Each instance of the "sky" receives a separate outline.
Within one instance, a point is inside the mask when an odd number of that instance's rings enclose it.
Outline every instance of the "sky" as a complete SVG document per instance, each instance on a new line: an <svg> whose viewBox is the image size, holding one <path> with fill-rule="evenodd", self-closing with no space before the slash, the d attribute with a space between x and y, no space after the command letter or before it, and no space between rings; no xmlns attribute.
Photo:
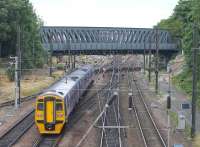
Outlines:
<svg viewBox="0 0 200 147"><path fill-rule="evenodd" d="M178 2L178 0L30 0L32 3L36 12L40 18L44 21L44 25L49 26L82 26L105 27L121 27L142 28L150 28L157 24L161 19L165 19L169 17L173 12L174 8Z"/></svg>

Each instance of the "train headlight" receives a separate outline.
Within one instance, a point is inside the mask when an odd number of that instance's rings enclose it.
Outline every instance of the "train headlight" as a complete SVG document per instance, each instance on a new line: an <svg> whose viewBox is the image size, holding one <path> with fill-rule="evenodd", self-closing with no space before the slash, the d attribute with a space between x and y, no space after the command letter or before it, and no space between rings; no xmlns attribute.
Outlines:
<svg viewBox="0 0 200 147"><path fill-rule="evenodd" d="M57 114L57 117L63 117L65 115L61 114Z"/></svg>
<svg viewBox="0 0 200 147"><path fill-rule="evenodd" d="M36 114L37 119L38 118L42 118L44 116L41 114Z"/></svg>

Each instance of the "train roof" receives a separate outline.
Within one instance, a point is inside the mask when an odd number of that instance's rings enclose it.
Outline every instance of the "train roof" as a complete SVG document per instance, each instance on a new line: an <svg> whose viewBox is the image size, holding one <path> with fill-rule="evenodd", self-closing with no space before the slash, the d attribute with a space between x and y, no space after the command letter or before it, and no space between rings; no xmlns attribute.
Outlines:
<svg viewBox="0 0 200 147"><path fill-rule="evenodd" d="M64 97L76 84L81 78L83 78L86 73L92 69L93 69L93 66L89 65L84 65L86 66L81 67L70 74L64 77L59 81L52 86L46 90L44 92L42 95L53 94L53 95L57 95L61 97Z"/></svg>
<svg viewBox="0 0 200 147"><path fill-rule="evenodd" d="M62 97L67 94L70 90L71 89L72 89L75 84L75 81L69 78L65 77L63 78L58 82L48 89L41 95L45 95L50 94L57 95Z"/></svg>

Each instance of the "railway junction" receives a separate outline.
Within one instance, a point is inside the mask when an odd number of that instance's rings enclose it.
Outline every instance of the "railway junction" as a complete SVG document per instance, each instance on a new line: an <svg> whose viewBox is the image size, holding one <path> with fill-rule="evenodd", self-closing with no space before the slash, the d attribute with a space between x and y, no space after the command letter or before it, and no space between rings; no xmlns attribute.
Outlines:
<svg viewBox="0 0 200 147"><path fill-rule="evenodd" d="M67 146L71 147L76 146L81 146L85 147L90 146L100 146L102 147L107 146L116 147L121 146L154 147L167 146L167 135L166 112L164 113L165 117L158 116L163 114L154 109L151 105L155 99L156 96L159 100L159 96L155 94L155 90L152 91L148 86L145 86L148 78L144 76L142 71L141 73L143 57L142 56L128 55L127 56L115 55L105 62L105 60L100 60L96 69L95 80L93 84L77 105L72 115L68 118L69 121L60 135L40 135L34 123L34 113L33 106L30 104L35 102L34 98L22 103L20 110L22 114L22 119L17 118L15 123L9 126L6 130L2 131L3 136L1 136L0 145L5 146ZM184 134L174 134L172 130L170 135L177 137L174 143L181 143L187 146L191 144L184 140ZM5 109L12 106L1 106ZM110 102L108 101L114 97L116 98ZM24 105L29 106L28 108L23 108ZM108 103L110 103L108 107L104 109ZM165 103L163 103L163 108L165 107Z"/></svg>
<svg viewBox="0 0 200 147"><path fill-rule="evenodd" d="M151 28L109 27L81 27L59 26L41 26L37 31L41 47L45 53L41 55L46 59L46 63L38 69L27 68L23 73L22 65L26 62L33 62L35 66L40 59L35 55L36 47L34 41L32 45L31 58L24 61L21 44L25 45L23 33L23 27L17 26L16 34L16 51L15 56L9 58L12 62L8 63L13 67L13 71L9 71L12 75L15 86L13 99L7 99L3 102L0 101L0 147L97 147L192 147L194 138L196 133L199 129L196 122L200 118L196 118L200 113L196 115L197 79L197 55L198 49L193 49L193 87L192 104L177 94L178 90L173 86L172 77L177 67L173 64L175 56L179 56L182 49L180 38L172 34L173 30L162 29L156 26ZM26 91L26 96L22 97L26 88L32 89L30 83L37 79L42 81L44 77L48 79L43 81L48 85L34 91L30 94ZM27 76L23 81L29 80L29 85L22 89L21 85L23 76L30 73L36 77L32 81ZM56 72L60 72L59 76L54 75ZM42 79L37 78L43 74ZM195 29L193 38L195 41Z"/></svg>

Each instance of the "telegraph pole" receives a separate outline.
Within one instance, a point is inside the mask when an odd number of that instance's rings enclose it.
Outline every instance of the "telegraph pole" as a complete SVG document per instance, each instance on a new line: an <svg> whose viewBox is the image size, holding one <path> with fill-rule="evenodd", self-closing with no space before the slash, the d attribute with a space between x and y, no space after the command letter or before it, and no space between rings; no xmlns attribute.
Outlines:
<svg viewBox="0 0 200 147"><path fill-rule="evenodd" d="M19 72L18 68L18 64L19 60L17 56L14 57L10 57L10 59L14 59L15 69L15 96L14 94L15 98L15 107L16 109L19 108L20 102L20 87L19 80L20 82L19 77L18 70Z"/></svg>
<svg viewBox="0 0 200 147"><path fill-rule="evenodd" d="M70 66L68 66L71 71L71 40L69 40L69 44L68 57L68 65Z"/></svg>
<svg viewBox="0 0 200 147"><path fill-rule="evenodd" d="M18 75L19 69L18 70L19 65L18 67L19 63L18 65L19 59L18 57L15 57L15 108L18 108L20 105L20 86L19 73Z"/></svg>
<svg viewBox="0 0 200 147"><path fill-rule="evenodd" d="M20 74L19 74L21 70L19 70L19 66L21 69L21 33L20 26L18 26L17 29L17 52L16 54L17 56L15 60L16 61L15 64L15 72L16 72L15 74L16 78L15 76L16 84L16 98L17 104L15 105L17 109L19 107L21 102L20 93Z"/></svg>
<svg viewBox="0 0 200 147"><path fill-rule="evenodd" d="M159 54L158 43L159 39L158 41L158 30L156 27L156 61L155 74L156 78L155 89L156 93L158 93L158 78L159 66L158 61L159 63L158 59L159 61L159 56L158 58Z"/></svg>
<svg viewBox="0 0 200 147"><path fill-rule="evenodd" d="M144 50L143 59L143 71L144 69L143 73L145 76L146 63L145 64L146 59L145 55L145 51Z"/></svg>
<svg viewBox="0 0 200 147"><path fill-rule="evenodd" d="M144 47L143 60L144 64L143 62L144 74L145 76L146 63L146 57L145 53L146 55L145 46L145 41L144 43Z"/></svg>
<svg viewBox="0 0 200 147"><path fill-rule="evenodd" d="M53 40L54 39L50 38L50 53L49 66L49 76L52 77L52 61L53 47ZM51 35L51 37L52 37L52 36Z"/></svg>
<svg viewBox="0 0 200 147"><path fill-rule="evenodd" d="M193 76L192 83L193 83L192 88L192 122L191 133L191 137L193 138L195 137L196 129L196 107L197 91L197 57L198 59L197 54L197 49L193 49L193 73L192 71Z"/></svg>
<svg viewBox="0 0 200 147"><path fill-rule="evenodd" d="M167 104L167 124L168 128L167 135L167 147L170 147L170 127L171 129L170 120L170 116L169 112L170 114L171 104L171 71L172 71L170 66L169 65L168 72L168 79L169 81L168 82L169 86L168 84L168 89Z"/></svg>
<svg viewBox="0 0 200 147"><path fill-rule="evenodd" d="M21 39L20 36L21 38L20 33L20 28L21 27L17 26L17 37L16 52L16 56L14 57L10 57L10 59L14 59L15 61L14 60L15 68L15 107L16 109L19 108L20 104L20 77L19 70L20 72L19 67L19 63L21 63L21 54L20 43ZM21 66L20 67L21 69Z"/></svg>
<svg viewBox="0 0 200 147"><path fill-rule="evenodd" d="M148 70L148 77L150 83L151 81L151 61L152 63L151 58L151 56L152 52L151 54L152 44L152 40L150 37L149 44L149 51L148 55L149 53L148 58L148 67L149 65Z"/></svg>
<svg viewBox="0 0 200 147"><path fill-rule="evenodd" d="M148 74L149 82L151 82L151 49L149 49L149 65Z"/></svg>
<svg viewBox="0 0 200 147"><path fill-rule="evenodd" d="M16 55L15 57L10 57L10 59L14 59L15 70L15 74L14 78L15 82L15 96L14 94L15 107L16 109L19 108L20 102L20 83L19 85L20 81L19 76L19 68L18 70L19 65L18 67L19 59ZM13 62L10 63L13 64Z"/></svg>
<svg viewBox="0 0 200 147"><path fill-rule="evenodd" d="M196 108L197 92L197 68L198 50L199 50L198 47L198 43L197 30L198 32L196 23L194 23L193 26L193 48L194 46L193 53L193 57L192 55L193 61L193 67L192 71L193 77L192 82L193 80L192 84L193 82L192 89L192 121L191 134L191 138L194 138L196 134Z"/></svg>

